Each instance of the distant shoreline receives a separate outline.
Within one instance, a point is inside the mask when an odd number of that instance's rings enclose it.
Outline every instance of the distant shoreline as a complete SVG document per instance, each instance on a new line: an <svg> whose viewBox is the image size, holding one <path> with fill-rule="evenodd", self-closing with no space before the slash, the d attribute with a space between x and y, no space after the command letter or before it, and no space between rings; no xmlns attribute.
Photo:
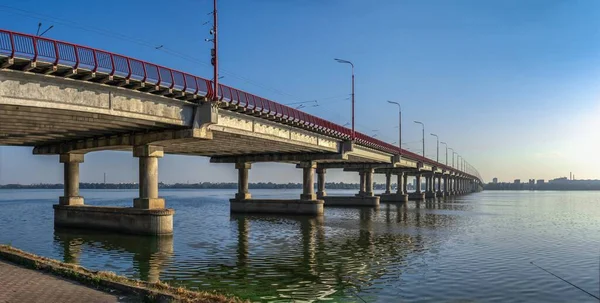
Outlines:
<svg viewBox="0 0 600 303"><path fill-rule="evenodd" d="M237 189L237 183L231 183L227 182L221 183L201 182L203 183L179 183L171 184L159 183L159 188L163 189ZM139 188L137 183L80 183L80 189L137 189ZM63 189L64 185L61 182L56 184L10 184L0 185L0 190L5 189ZM269 183L249 183L249 189L302 189L302 183ZM326 183L326 188L331 189L359 189L359 184L339 182L341 183ZM380 189L384 188L384 184L376 184L375 188Z"/></svg>

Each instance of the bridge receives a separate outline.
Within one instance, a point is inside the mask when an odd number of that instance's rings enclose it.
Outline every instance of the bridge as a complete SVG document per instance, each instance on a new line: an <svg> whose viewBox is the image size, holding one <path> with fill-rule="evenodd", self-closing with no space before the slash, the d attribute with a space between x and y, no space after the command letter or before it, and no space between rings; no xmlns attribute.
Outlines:
<svg viewBox="0 0 600 303"><path fill-rule="evenodd" d="M157 235L173 233L173 210L168 208L158 192L158 160L164 153L210 157L212 163L233 163L238 171L238 190L230 205L231 213L272 213L320 216L326 206L352 206L377 207L380 202L405 202L412 200L437 199L482 190L482 180L476 169L469 166L453 167L432 160L366 135L273 101L221 84L215 93L210 80L155 64L98 49L26 34L0 30L0 145L31 146L35 155L57 155L64 166L64 194L55 206L55 225L62 226L110 229L128 233ZM87 153L104 150L129 150L139 159L139 196L130 208L87 206L79 193L79 167ZM253 199L248 188L248 173L252 163L275 162L290 163L303 170L303 193L296 200L275 200ZM340 169L360 175L360 191L354 196L328 196L325 187L327 169ZM376 196L373 189L373 174L386 174L386 192ZM408 193L407 187L409 177L416 180L416 191ZM392 177L396 178L396 190L392 192ZM315 193L315 171L317 175L317 189Z"/></svg>

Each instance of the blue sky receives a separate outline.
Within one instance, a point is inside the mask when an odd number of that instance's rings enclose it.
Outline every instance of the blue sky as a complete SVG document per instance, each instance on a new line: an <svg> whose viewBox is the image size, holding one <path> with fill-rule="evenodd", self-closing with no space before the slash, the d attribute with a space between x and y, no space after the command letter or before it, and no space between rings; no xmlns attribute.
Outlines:
<svg viewBox="0 0 600 303"><path fill-rule="evenodd" d="M600 2L592 0L566 1L541 0L457 1L260 0L248 1L222 0L220 4L220 61L224 83L284 103L318 99L320 106L304 108L308 112L341 124L350 121L350 69L333 61L336 57L352 60L356 66L357 129L390 142L397 141L397 111L386 100L399 101L403 107L403 140L409 149L420 153L420 128L413 120L424 121L426 129L426 156L435 157L435 138L428 134L434 132L478 169L487 181L496 176L503 180L567 176L572 170L578 178L600 178L600 162L594 160L600 146L599 117ZM211 74L209 59L210 44L205 42L210 26L202 23L211 19L212 1L204 0L141 1L63 1L58 5L50 1L0 2L0 28L35 33L39 21L54 26L47 36L140 58L209 78ZM56 156L31 156L31 148L1 147L0 152L0 183L62 182L62 171ZM235 171L228 165L211 165L206 157L166 156L160 163L160 179L165 182L235 181ZM101 181L104 172L115 182L135 181L137 163L129 152L101 152L88 155L82 167L82 182ZM251 172L251 181L300 181L300 172L291 165L257 164ZM330 181L357 181L357 176L339 172L328 175ZM164 50L185 54L189 60Z"/></svg>

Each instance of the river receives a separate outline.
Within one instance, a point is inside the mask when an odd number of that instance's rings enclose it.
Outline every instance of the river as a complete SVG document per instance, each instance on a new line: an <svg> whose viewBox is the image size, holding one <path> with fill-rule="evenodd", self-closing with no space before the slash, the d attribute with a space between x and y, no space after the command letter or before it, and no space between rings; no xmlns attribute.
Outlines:
<svg viewBox="0 0 600 303"><path fill-rule="evenodd" d="M532 302L597 302L592 297L534 266L531 261L594 294L599 294L600 242L600 192L567 192L487 191L440 201L402 204L384 203L378 208L326 208L323 218L230 215L228 199L234 195L233 190L161 190L169 208L175 208L173 237L154 238L120 235L112 233L54 229L52 204L57 202L62 190L0 190L0 242L37 254L67 262L78 263L91 269L112 271L129 277L152 281L160 280L194 289L216 290L259 302L448 302ZM131 206L137 190L82 190L86 205ZM299 190L252 190L254 197L297 198ZM353 192L329 190L328 195L349 194Z"/></svg>

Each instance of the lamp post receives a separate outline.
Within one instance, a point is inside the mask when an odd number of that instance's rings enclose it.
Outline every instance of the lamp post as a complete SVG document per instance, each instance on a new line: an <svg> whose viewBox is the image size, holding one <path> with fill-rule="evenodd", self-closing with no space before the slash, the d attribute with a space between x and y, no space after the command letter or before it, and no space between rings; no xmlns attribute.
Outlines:
<svg viewBox="0 0 600 303"><path fill-rule="evenodd" d="M402 152L402 117L401 106L398 102L390 101L388 100L387 102L391 104L394 104L398 106L399 124L398 126L399 130L399 134L398 132L399 137L398 141L399 153L401 156Z"/></svg>
<svg viewBox="0 0 600 303"><path fill-rule="evenodd" d="M447 158L448 154L448 150L447 143L443 142L440 142L440 144L444 144L445 146L445 164L447 167L448 163L448 159Z"/></svg>
<svg viewBox="0 0 600 303"><path fill-rule="evenodd" d="M453 148L449 148L447 149L452 150L452 168L456 168L454 166L454 160L455 150L454 152Z"/></svg>
<svg viewBox="0 0 600 303"><path fill-rule="evenodd" d="M213 41L213 47L211 51L211 62L213 66L213 76L214 92L213 101L218 101L219 99L218 82L219 78L218 69L218 17L217 4L217 0L214 0L213 3L214 7L213 14L213 29L210 31L213 35L212 43Z"/></svg>
<svg viewBox="0 0 600 303"><path fill-rule="evenodd" d="M339 63L347 64L351 65L352 71L351 69L352 75L352 89L351 96L352 102L351 100L352 106L352 126L351 139L354 140L355 138L355 94L354 89L355 85L354 66L352 62L351 61L335 58L334 60L338 62Z"/></svg>
<svg viewBox="0 0 600 303"><path fill-rule="evenodd" d="M439 139L438 135L431 133L430 135L434 136L435 138L436 136L437 145L436 162L439 163Z"/></svg>
<svg viewBox="0 0 600 303"><path fill-rule="evenodd" d="M462 158L461 156L457 154L457 166L458 166L457 168L460 172L461 170L461 160L458 160Z"/></svg>
<svg viewBox="0 0 600 303"><path fill-rule="evenodd" d="M422 156L425 157L425 142L424 137L425 139L424 134L424 125L423 123L418 121L414 121L414 123L420 124L422 127Z"/></svg>

